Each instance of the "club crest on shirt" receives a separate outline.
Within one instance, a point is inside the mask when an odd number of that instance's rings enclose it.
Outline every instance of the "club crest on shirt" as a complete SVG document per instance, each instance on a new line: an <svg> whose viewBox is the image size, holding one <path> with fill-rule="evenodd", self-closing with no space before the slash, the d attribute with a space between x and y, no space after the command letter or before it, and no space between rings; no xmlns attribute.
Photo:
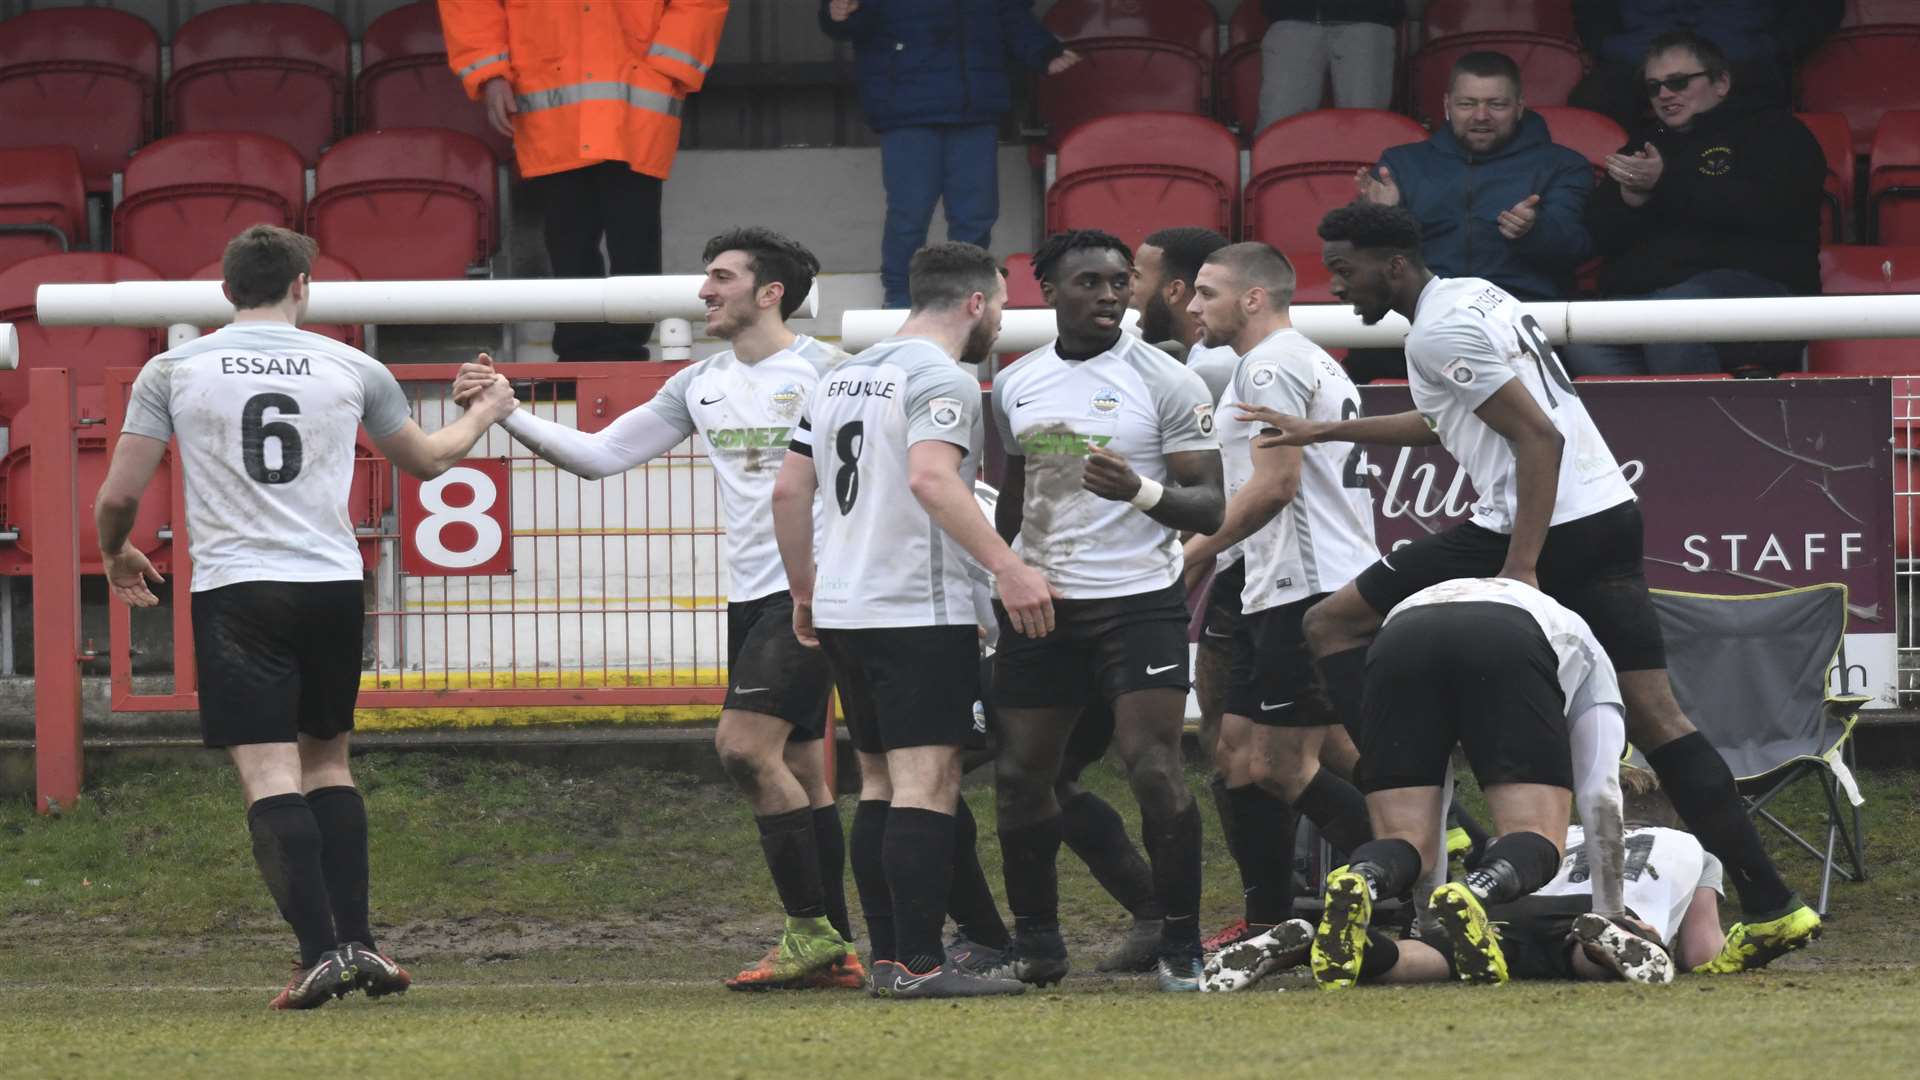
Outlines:
<svg viewBox="0 0 1920 1080"><path fill-rule="evenodd" d="M771 410L776 414L787 417L793 416L799 408L802 400L802 390L796 383L786 383L777 388L771 395L769 399Z"/></svg>
<svg viewBox="0 0 1920 1080"><path fill-rule="evenodd" d="M1111 387L1102 387L1093 394L1090 404L1092 412L1102 415L1109 415L1118 410L1121 404L1121 399L1117 391Z"/></svg>
<svg viewBox="0 0 1920 1080"><path fill-rule="evenodd" d="M1264 388L1272 384L1277 377L1277 369L1271 365L1263 365L1255 368L1251 373L1250 378L1251 385L1256 388Z"/></svg>
<svg viewBox="0 0 1920 1080"><path fill-rule="evenodd" d="M1459 359L1447 364L1443 370L1445 375L1457 384L1464 386L1472 384L1476 376L1470 365Z"/></svg>
<svg viewBox="0 0 1920 1080"><path fill-rule="evenodd" d="M1702 175L1713 176L1721 176L1731 172L1733 165L1733 149L1725 146L1713 146L1702 151L1699 159L1698 170Z"/></svg>
<svg viewBox="0 0 1920 1080"><path fill-rule="evenodd" d="M932 423L937 427L945 429L954 427L958 423L961 413L961 403L958 399L942 397L933 399L929 403L929 413Z"/></svg>
<svg viewBox="0 0 1920 1080"><path fill-rule="evenodd" d="M1194 406L1193 410L1200 433L1204 436L1211 436L1215 429L1215 422L1212 404L1204 403Z"/></svg>

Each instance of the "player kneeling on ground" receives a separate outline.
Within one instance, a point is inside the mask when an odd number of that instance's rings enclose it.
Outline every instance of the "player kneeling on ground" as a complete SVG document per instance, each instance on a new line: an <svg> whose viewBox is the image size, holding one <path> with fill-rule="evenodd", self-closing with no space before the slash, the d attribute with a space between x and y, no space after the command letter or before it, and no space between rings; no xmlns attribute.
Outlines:
<svg viewBox="0 0 1920 1080"><path fill-rule="evenodd" d="M232 324L156 357L143 368L131 391L127 419L95 506L105 572L115 596L134 607L158 604L147 583L163 580L143 554L128 544L142 494L175 436L184 470L200 717L205 746L226 748L240 775L256 864L281 913L297 934L300 954L292 980L270 1003L276 1009L310 1009L358 988L375 997L408 989L410 975L377 949L369 926L367 816L349 770L348 742L361 675L364 569L347 510L357 427L364 424L382 455L410 474L428 480L458 463L493 424L516 409L505 379L488 378L467 398L465 414L429 436L412 419L408 398L385 365L357 349L296 327L307 311L314 241L285 229L256 225L230 242L223 256L223 290L237 310Z"/></svg>

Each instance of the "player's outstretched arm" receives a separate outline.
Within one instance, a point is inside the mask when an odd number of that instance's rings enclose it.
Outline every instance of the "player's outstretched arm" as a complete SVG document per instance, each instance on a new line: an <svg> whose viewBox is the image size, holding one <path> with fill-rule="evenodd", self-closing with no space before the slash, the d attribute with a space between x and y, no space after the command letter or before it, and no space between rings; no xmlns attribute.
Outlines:
<svg viewBox="0 0 1920 1080"><path fill-rule="evenodd" d="M1227 502L1223 521L1219 529L1210 535L1195 534L1184 544L1185 561L1190 566L1202 563L1208 564L1222 552L1264 528L1298 495L1303 453L1299 447L1279 446L1252 450L1253 475Z"/></svg>
<svg viewBox="0 0 1920 1080"><path fill-rule="evenodd" d="M167 440L124 432L118 441L106 476L95 500L95 520L107 578L113 594L132 607L152 607L159 602L148 586L164 580L143 553L127 544L136 519L141 497L167 450Z"/></svg>
<svg viewBox="0 0 1920 1080"><path fill-rule="evenodd" d="M503 427L536 455L584 479L595 480L622 473L657 458L691 435L691 425L676 425L646 405L628 411L599 432L588 433L516 409L501 421ZM489 356L483 352L476 361L463 364L454 384L454 400L461 405L485 389L495 372Z"/></svg>
<svg viewBox="0 0 1920 1080"><path fill-rule="evenodd" d="M1719 895L1713 887L1700 886L1695 889L1693 899L1671 943L1671 952L1684 971L1693 971L1717 957L1726 942L1718 910Z"/></svg>
<svg viewBox="0 0 1920 1080"><path fill-rule="evenodd" d="M1169 484L1146 480L1134 472L1124 457L1102 446L1090 449L1082 485L1093 494L1110 500L1128 502L1159 523L1178 530L1207 535L1220 529L1226 511L1221 459L1217 449L1178 451L1165 455Z"/></svg>
<svg viewBox="0 0 1920 1080"><path fill-rule="evenodd" d="M1552 519L1565 440L1519 379L1512 379L1493 393L1474 411L1479 418L1509 442L1514 455L1517 503L1506 560L1499 574L1538 588L1536 566Z"/></svg>
<svg viewBox="0 0 1920 1080"><path fill-rule="evenodd" d="M1625 864L1623 800L1619 782L1619 769L1626 743L1624 716L1620 706L1609 702L1594 705L1573 718L1570 728L1570 744L1574 781L1574 801L1583 827L1591 877L1594 912L1610 918L1624 917L1624 872Z"/></svg>
<svg viewBox="0 0 1920 1080"><path fill-rule="evenodd" d="M1268 429L1254 443L1256 448L1287 446L1301 447L1331 441L1414 447L1439 444L1439 437L1418 411L1410 411L1380 416L1366 416L1340 421L1314 421L1282 413L1269 407L1245 403L1236 403L1240 420L1263 423Z"/></svg>
<svg viewBox="0 0 1920 1080"><path fill-rule="evenodd" d="M994 577L1002 602L1016 631L1030 637L1039 637L1051 632L1056 624L1052 600L1060 594L1038 571L1021 561L986 519L958 472L963 452L960 446L937 439L923 439L909 447L909 488L934 523Z"/></svg>
<svg viewBox="0 0 1920 1080"><path fill-rule="evenodd" d="M429 435L410 419L392 434L374 438L377 449L399 468L422 480L436 478L465 457L491 426L517 410L517 401L505 377L495 375L485 388L466 399L466 412L452 423Z"/></svg>
<svg viewBox="0 0 1920 1080"><path fill-rule="evenodd" d="M796 637L804 646L816 647L819 641L813 631L811 613L815 575L813 511L818 484L814 463L810 457L790 450L785 456L775 482L772 499L775 538L785 571L794 608L794 626Z"/></svg>

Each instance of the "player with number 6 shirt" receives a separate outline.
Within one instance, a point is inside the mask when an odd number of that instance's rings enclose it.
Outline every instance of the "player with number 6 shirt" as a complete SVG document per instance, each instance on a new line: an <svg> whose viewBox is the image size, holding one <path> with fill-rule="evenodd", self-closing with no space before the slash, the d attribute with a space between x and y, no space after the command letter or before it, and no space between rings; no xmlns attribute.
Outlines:
<svg viewBox="0 0 1920 1080"><path fill-rule="evenodd" d="M411 475L429 480L457 464L516 403L506 380L492 376L474 388L463 415L429 435L413 421L408 399L387 367L364 352L296 326L306 315L315 242L290 230L262 225L239 234L223 253L223 290L237 311L232 324L152 358L132 386L126 421L95 505L105 573L114 596L134 607L154 606L160 575L128 538L144 491L173 439L184 471L200 722L206 746L226 749L240 776L256 863L277 907L298 936L300 956L291 981L270 1003L274 1009L309 1009L358 988L373 997L407 990L410 975L377 949L369 924L367 816L349 770L348 746L361 672L364 570L348 511L357 429L364 424L383 456Z"/></svg>
<svg viewBox="0 0 1920 1080"><path fill-rule="evenodd" d="M1512 295L1482 279L1436 277L1421 258L1419 222L1404 208L1357 203L1328 213L1319 228L1332 291L1370 325L1397 311L1412 324L1405 346L1414 411L1331 423L1305 420L1260 407L1244 413L1276 430L1263 444L1303 446L1330 440L1409 446L1441 445L1466 470L1478 496L1470 520L1399 547L1307 614L1306 635L1342 721L1355 726L1368 645L1387 612L1414 593L1446 579L1500 575L1535 586L1584 618L1618 669L1631 742L1644 753L1685 822L1723 863L1738 890L1746 920L1730 932L1722 954L1702 970L1724 973L1752 970L1820 936L1820 919L1781 879L1743 807L1729 768L1681 710L1668 678L1663 639L1644 577L1642 523L1636 498L1540 327Z"/></svg>

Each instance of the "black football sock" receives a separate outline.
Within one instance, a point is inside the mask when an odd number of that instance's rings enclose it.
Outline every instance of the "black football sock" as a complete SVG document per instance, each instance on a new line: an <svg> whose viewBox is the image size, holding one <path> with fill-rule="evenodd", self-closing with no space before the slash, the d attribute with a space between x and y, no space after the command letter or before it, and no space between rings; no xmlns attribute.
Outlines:
<svg viewBox="0 0 1920 1080"><path fill-rule="evenodd" d="M256 864L282 915L298 937L303 968L317 964L321 955L338 945L323 864L321 832L305 796L291 793L257 799L248 809L247 816Z"/></svg>
<svg viewBox="0 0 1920 1080"><path fill-rule="evenodd" d="M945 956L940 934L946 918L946 904L952 873L954 824L952 816L929 809L894 807L889 811L882 848L885 873L893 901L896 941L895 958L912 972L924 974L943 964Z"/></svg>
<svg viewBox="0 0 1920 1080"><path fill-rule="evenodd" d="M1188 807L1170 819L1143 818L1143 832L1157 895L1165 911L1160 946L1163 953L1178 953L1199 948L1198 912L1202 886L1202 827L1197 802L1190 802Z"/></svg>
<svg viewBox="0 0 1920 1080"><path fill-rule="evenodd" d="M791 918L820 918L826 915L826 905L810 807L801 808L773 815L755 816L763 852L785 911Z"/></svg>
<svg viewBox="0 0 1920 1080"><path fill-rule="evenodd" d="M1645 755L1680 818L1707 849L1721 861L1739 896L1744 915L1776 918L1794 903L1794 895L1765 851L1754 823L1745 811L1729 767L1703 734L1696 731L1669 742Z"/></svg>
<svg viewBox="0 0 1920 1080"><path fill-rule="evenodd" d="M1360 981L1370 981L1382 977L1395 966L1399 957L1398 942L1376 928L1369 926L1367 933L1367 944L1358 974Z"/></svg>
<svg viewBox="0 0 1920 1080"><path fill-rule="evenodd" d="M368 825L364 801L359 791L351 786L333 786L308 792L306 798L322 837L322 865L338 938L344 942L357 942L373 950L376 946L369 921L369 884Z"/></svg>
<svg viewBox="0 0 1920 1080"><path fill-rule="evenodd" d="M1337 716L1351 737L1357 742L1359 738L1367 646L1360 646L1319 658L1317 664L1325 690Z"/></svg>
<svg viewBox="0 0 1920 1080"><path fill-rule="evenodd" d="M1209 791L1213 799L1225 844L1229 852L1236 850L1237 839L1233 812L1228 797L1229 788L1224 774L1216 770L1210 776L1208 785Z"/></svg>
<svg viewBox="0 0 1920 1080"><path fill-rule="evenodd" d="M857 805L850 833L849 854L856 888L866 922L869 939L869 959L874 961L893 960L896 954L893 905L882 858L882 849L890 805L884 800L862 800Z"/></svg>
<svg viewBox="0 0 1920 1080"><path fill-rule="evenodd" d="M1011 939L978 857L977 823L965 799L961 797L956 801L952 847L952 877L947 899L947 910L961 935L970 941L990 948L1003 949L1010 944Z"/></svg>
<svg viewBox="0 0 1920 1080"><path fill-rule="evenodd" d="M1124 820L1112 806L1092 792L1082 790L1061 804L1063 842L1086 864L1098 883L1136 919L1149 920L1162 918L1164 913L1155 894L1151 869L1128 835Z"/></svg>
<svg viewBox="0 0 1920 1080"><path fill-rule="evenodd" d="M843 939L850 943L854 940L844 887L846 853L844 837L837 803L812 810L812 825L828 919Z"/></svg>
<svg viewBox="0 0 1920 1080"><path fill-rule="evenodd" d="M1476 867L1467 873L1464 884L1487 905L1508 903L1535 891L1553 879L1558 870L1561 856L1554 843L1538 833L1521 831L1506 834L1493 841Z"/></svg>
<svg viewBox="0 0 1920 1080"><path fill-rule="evenodd" d="M1294 818L1286 802L1258 785L1250 784L1229 789L1239 846L1234 853L1243 886L1244 918L1250 924L1271 926L1292 917L1293 897L1292 871Z"/></svg>
<svg viewBox="0 0 1920 1080"><path fill-rule="evenodd" d="M1062 821L1058 814L1027 825L1000 829L1004 881L1009 908L1015 919L1016 932L1058 932L1058 904L1057 855L1062 839Z"/></svg>
<svg viewBox="0 0 1920 1080"><path fill-rule="evenodd" d="M1417 881L1421 871L1421 859L1417 849L1406 840L1389 838L1370 840L1354 849L1349 856L1348 869L1367 878L1375 901L1401 896Z"/></svg>
<svg viewBox="0 0 1920 1080"><path fill-rule="evenodd" d="M1320 768L1313 779L1293 802L1293 808L1313 822L1323 838L1338 851L1349 856L1363 844L1372 839L1372 829L1364 795L1350 782L1327 768Z"/></svg>

